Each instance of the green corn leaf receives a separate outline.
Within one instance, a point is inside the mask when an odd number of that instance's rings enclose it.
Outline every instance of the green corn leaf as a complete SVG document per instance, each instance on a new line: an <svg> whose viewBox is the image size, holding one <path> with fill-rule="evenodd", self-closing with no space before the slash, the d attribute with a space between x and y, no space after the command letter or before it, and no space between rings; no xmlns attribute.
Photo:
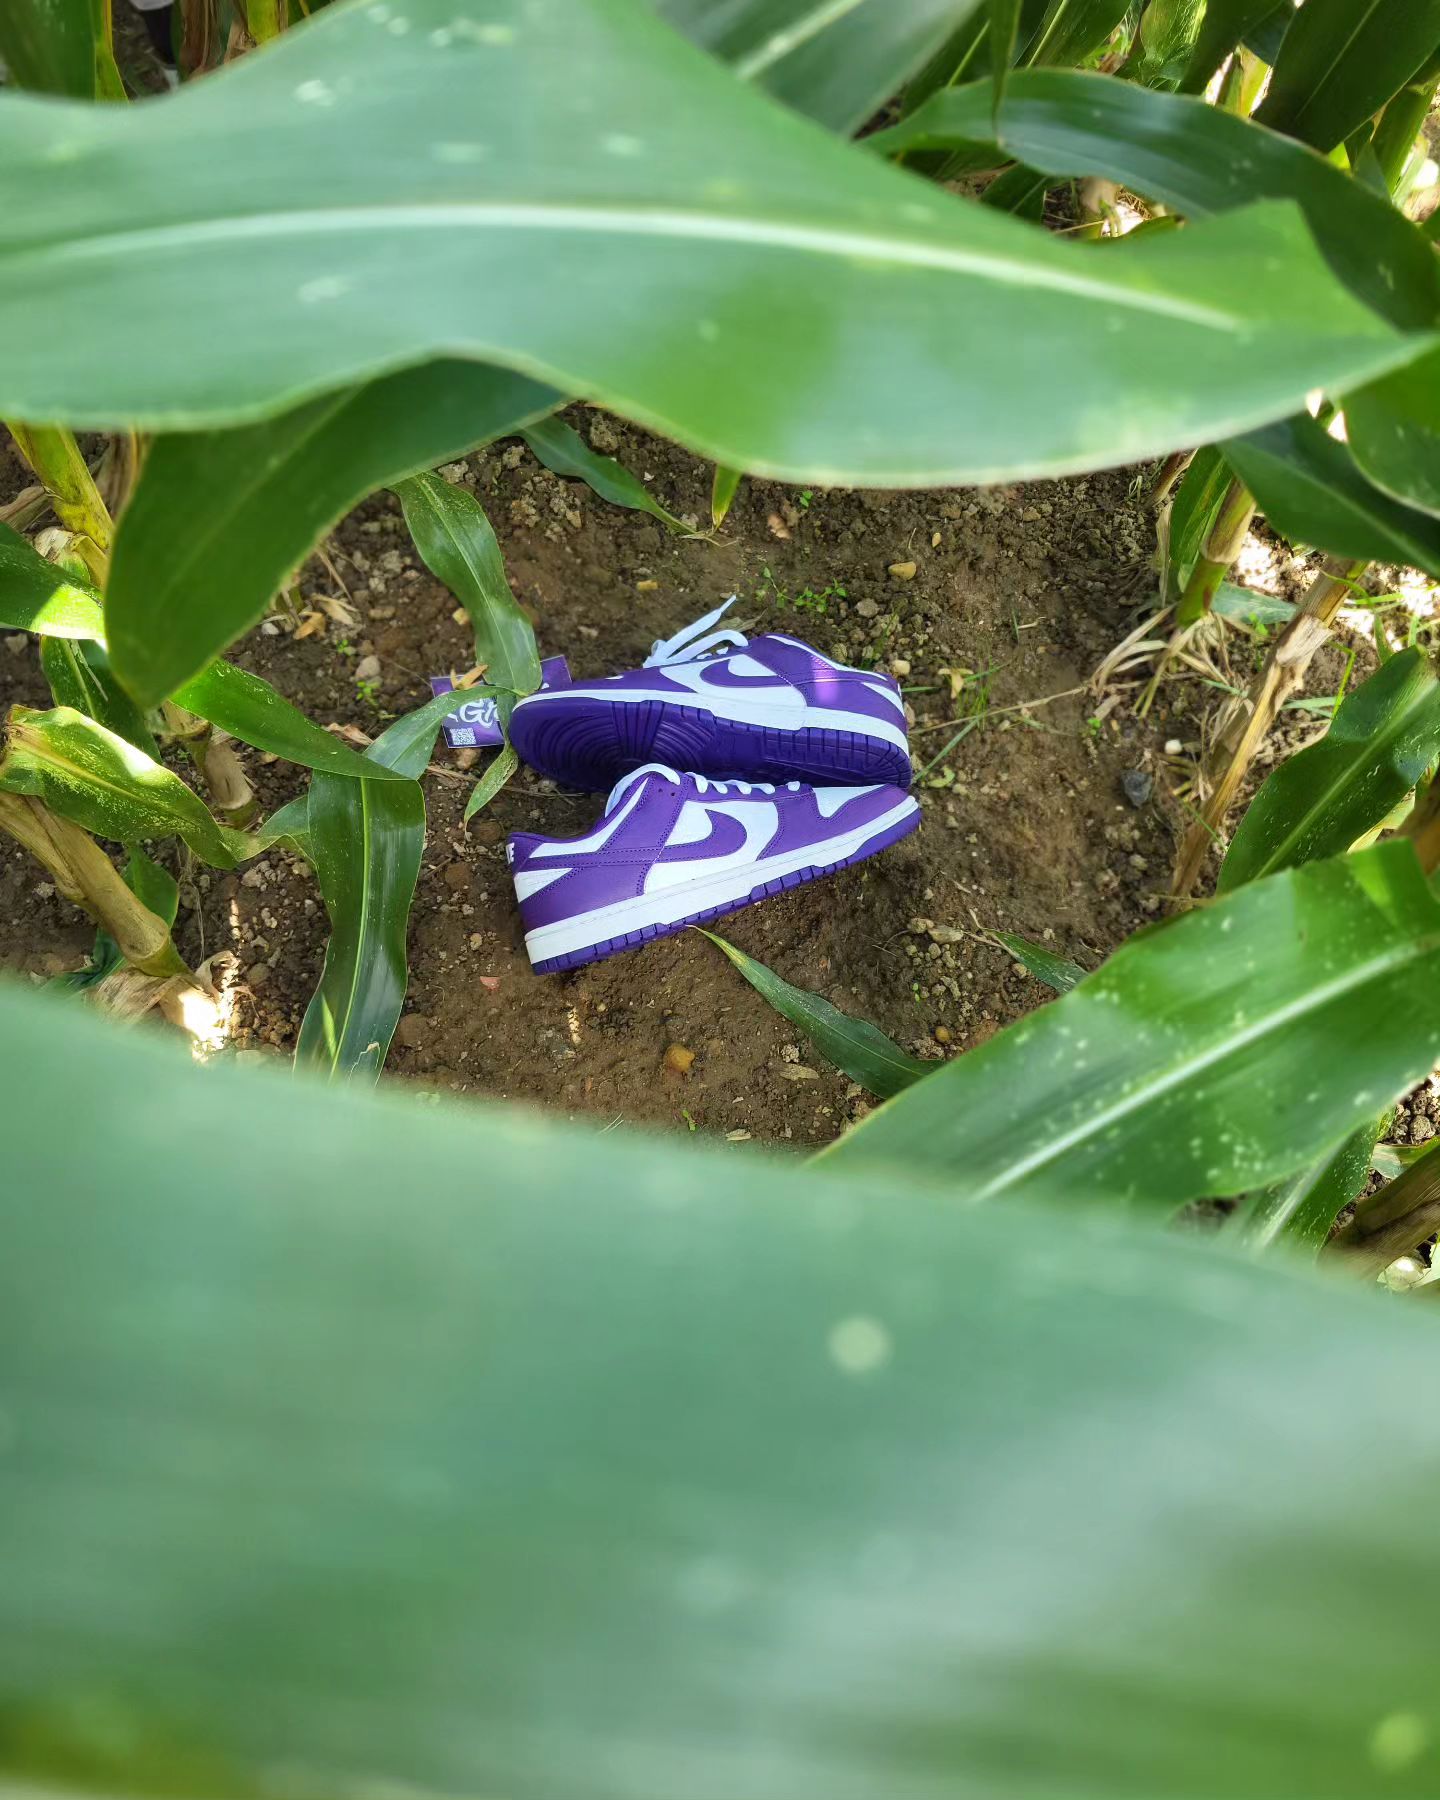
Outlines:
<svg viewBox="0 0 1440 1800"><path fill-rule="evenodd" d="M1216 446L1205 446L1198 450L1181 478L1172 504L1169 523L1168 594L1172 596L1180 592L1218 515L1232 478L1231 471Z"/></svg>
<svg viewBox="0 0 1440 1800"><path fill-rule="evenodd" d="M1053 183L1050 177L1023 164L1017 164L1003 172L987 186L981 198L981 203L1039 222L1042 218L1046 192Z"/></svg>
<svg viewBox="0 0 1440 1800"><path fill-rule="evenodd" d="M1338 1215L1366 1187L1371 1158L1383 1121L1374 1119L1357 1130L1338 1147L1278 1185L1242 1200L1226 1226L1227 1235L1253 1253L1261 1253L1279 1245L1316 1254L1323 1246Z"/></svg>
<svg viewBox="0 0 1440 1800"><path fill-rule="evenodd" d="M1021 962L1030 974L1060 994L1067 993L1085 978L1086 972L1081 966L1015 934L995 933L998 940L1017 961Z"/></svg>
<svg viewBox="0 0 1440 1800"><path fill-rule="evenodd" d="M1298 9L1294 0L1277 0L1276 5L1242 33L1241 42L1253 55L1272 67L1277 60L1285 37Z"/></svg>
<svg viewBox="0 0 1440 1800"><path fill-rule="evenodd" d="M987 12L992 94L992 111L998 111L1006 80L1016 53L1022 0L988 0Z"/></svg>
<svg viewBox="0 0 1440 1800"><path fill-rule="evenodd" d="M40 641L40 661L56 705L74 708L139 748L149 757L159 760L159 750L141 711L114 677L103 645L67 637L45 637Z"/></svg>
<svg viewBox="0 0 1440 1800"><path fill-rule="evenodd" d="M292 763L354 779L401 780L394 772L380 769L312 721L264 679L225 661L214 661L197 676L176 688L174 698L180 705L245 742Z"/></svg>
<svg viewBox="0 0 1440 1800"><path fill-rule="evenodd" d="M1248 590L1227 582L1221 582L1211 609L1215 614L1256 627L1270 628L1287 624L1294 617L1295 607L1293 602L1254 590Z"/></svg>
<svg viewBox="0 0 1440 1800"><path fill-rule="evenodd" d="M1356 463L1368 479L1394 499L1433 514L1440 514L1440 354L1433 354L1412 364L1400 379L1386 378L1347 395L1344 404L1347 439Z"/></svg>
<svg viewBox="0 0 1440 1800"><path fill-rule="evenodd" d="M476 783L467 800L462 819L467 822L491 802L518 770L520 758L507 742L492 760Z"/></svg>
<svg viewBox="0 0 1440 1800"><path fill-rule="evenodd" d="M473 495L430 472L393 485L416 547L429 569L458 599L472 621L477 665L486 669L493 685L523 695L535 691L540 683L540 662L532 624L510 589L499 544L485 512Z"/></svg>
<svg viewBox="0 0 1440 1800"><path fill-rule="evenodd" d="M39 555L21 534L0 522L0 626L7 630L26 630L58 638L102 639L103 621L99 597L86 585L77 582L54 564Z"/></svg>
<svg viewBox="0 0 1440 1800"><path fill-rule="evenodd" d="M730 0L718 7L713 0L650 0L657 11L683 33L731 65L736 73L793 109L846 135L862 125L938 48L958 23L979 8L980 0L838 0Z"/></svg>
<svg viewBox="0 0 1440 1800"><path fill-rule="evenodd" d="M45 713L15 705L8 716L6 749L0 760L0 788L41 798L51 809L102 838L129 844L156 837L178 834L203 861L227 870L256 850L253 838L217 823L197 795L165 767L120 736L72 708L61 706Z"/></svg>
<svg viewBox="0 0 1440 1800"><path fill-rule="evenodd" d="M7 0L0 12L0 55L17 85L39 92L82 100L125 100L126 94L113 52L111 32L111 0Z"/></svg>
<svg viewBox="0 0 1440 1800"><path fill-rule="evenodd" d="M731 508L740 482L743 477L741 471L716 465L712 482L711 514L713 526L718 530Z"/></svg>
<svg viewBox="0 0 1440 1800"><path fill-rule="evenodd" d="M1127 66L1133 77L1149 85L1173 85L1178 82L1188 64L1206 8L1205 0L1149 0L1140 18L1135 46Z"/></svg>
<svg viewBox="0 0 1440 1800"><path fill-rule="evenodd" d="M1433 1790L1438 1573L1427 1555L1409 1558L1398 1605L1394 1538L1358 1519L1426 1520L1440 1479L1440 1425L1417 1399L1440 1374L1440 1338L1419 1309L1113 1221L958 1207L895 1168L852 1182L736 1148L580 1130L544 1114L338 1090L223 1063L198 1070L178 1047L12 985L0 1001L7 1179L0 1186L0 1356L8 1431L0 1507L0 1768L13 1791L107 1796L388 1791L555 1800L1090 1800L1105 1797L1420 1800ZM222 1155L241 1122L264 1158Z"/></svg>
<svg viewBox="0 0 1440 1800"><path fill-rule="evenodd" d="M1256 112L1257 121L1328 152L1373 116L1409 79L1440 42L1440 0L1307 0L1285 34L1266 94Z"/></svg>
<svg viewBox="0 0 1440 1800"><path fill-rule="evenodd" d="M583 480L593 491L612 504L648 513L679 534L690 534L692 528L661 505L638 478L614 458L594 452L574 429L559 419L549 418L528 427L521 434L536 457L554 473Z"/></svg>
<svg viewBox="0 0 1440 1800"><path fill-rule="evenodd" d="M309 832L308 792L283 805L255 830L254 834L262 849L278 843L313 863Z"/></svg>
<svg viewBox="0 0 1440 1800"><path fill-rule="evenodd" d="M1221 443L1223 454L1253 495L1272 527L1292 541L1311 545L1351 560L1397 561L1440 574L1440 519L1397 502L1367 481L1347 445L1332 437L1306 413Z"/></svg>
<svg viewBox="0 0 1440 1800"><path fill-rule="evenodd" d="M0 228L0 416L175 430L254 420L371 375L445 354L504 364L594 399L731 466L800 481L924 486L1107 466L1235 432L1295 410L1312 388L1356 387L1425 351L1429 337L1398 330L1336 283L1292 209L1261 207L1127 245L1077 246L936 190L779 109L641 10L600 0L408 0L401 35L361 5L337 7L155 105L105 109L10 95L0 110L0 161L9 179ZM1046 342L1046 360L976 357L976 342ZM155 683L130 679L139 641L115 641L116 670L143 700ZM247 295L215 332L217 296ZM586 267L585 304L570 304L579 257Z"/></svg>
<svg viewBox="0 0 1440 1800"><path fill-rule="evenodd" d="M807 1036L823 1057L871 1093L887 1099L935 1070L938 1065L907 1054L873 1024L844 1013L821 996L792 985L763 964L712 932L702 930L772 1007Z"/></svg>
<svg viewBox="0 0 1440 1800"><path fill-rule="evenodd" d="M1251 31L1276 10L1274 0L1207 0L1193 47L1179 84L1179 92L1187 94L1199 94L1203 91L1224 60Z"/></svg>
<svg viewBox="0 0 1440 1800"><path fill-rule="evenodd" d="M111 675L99 598L92 590L64 585L58 571L19 537L0 526L0 625L44 632L41 655L57 704L72 705L155 756L155 747L138 708ZM226 662L214 661L174 691L176 702L245 742L297 764L348 776L384 779L385 774L306 717L265 680ZM82 651L73 641L89 638Z"/></svg>
<svg viewBox="0 0 1440 1800"><path fill-rule="evenodd" d="M440 695L395 722L366 751L366 760L412 779L351 781L319 772L311 778L301 851L312 862L331 925L321 978L305 1013L297 1041L296 1064L335 1078L378 1078L398 1022L408 983L406 944L409 913L425 843L425 805L419 782L441 722L454 704L453 694ZM294 827L277 814L268 831L275 834L278 819L292 844Z"/></svg>
<svg viewBox="0 0 1440 1800"><path fill-rule="evenodd" d="M1268 776L1240 823L1222 866L1217 887L1223 892L1286 867L1341 853L1386 817L1440 757L1440 683L1427 656L1418 648L1397 653L1342 701L1324 738L1286 760Z"/></svg>
<svg viewBox="0 0 1440 1800"><path fill-rule="evenodd" d="M1269 1186L1332 1148L1429 1070L1440 1051L1440 911L1408 843L1395 843L1272 876L1128 942L1075 990L1025 1018L872 1114L822 1157L823 1163L868 1168L890 1161L948 1177L972 1199L1051 1198L1069 1205L1105 1201L1134 1209L1167 1211L1187 1200Z"/></svg>
<svg viewBox="0 0 1440 1800"><path fill-rule="evenodd" d="M1336 275L1370 306L1407 329L1427 329L1440 313L1440 282L1434 254L1414 227L1383 199L1305 146L1199 101L1096 75L1043 70L1018 72L1007 85L997 125L991 126L988 83L938 93L899 126L866 139L867 147L890 153L937 148L997 134L1007 154L1058 177L1091 175L1111 179L1193 218L1230 212L1262 198L1295 202Z"/></svg>
<svg viewBox="0 0 1440 1800"><path fill-rule="evenodd" d="M1069 69L1085 61L1104 45L1129 9L1130 0L1051 0L1037 30L1022 52L1020 60L1028 66L1050 65Z"/></svg>
<svg viewBox="0 0 1440 1800"><path fill-rule="evenodd" d="M556 403L559 395L522 376L476 363L442 360L325 394L261 422L230 430L163 435L153 444L118 530L106 599L106 618L119 673L137 697L152 703L168 695L262 617L285 579L333 522L370 492L509 432Z"/></svg>

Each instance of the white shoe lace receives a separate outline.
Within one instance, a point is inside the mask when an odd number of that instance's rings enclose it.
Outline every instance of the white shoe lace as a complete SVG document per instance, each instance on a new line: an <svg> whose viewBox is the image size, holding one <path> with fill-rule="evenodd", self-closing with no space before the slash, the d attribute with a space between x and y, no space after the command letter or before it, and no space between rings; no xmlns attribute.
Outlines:
<svg viewBox="0 0 1440 1800"><path fill-rule="evenodd" d="M774 795L778 790L775 784L752 782L736 779L719 779L693 774L691 778L701 792L715 791L722 793L735 791L746 794L756 793ZM789 791L801 791L802 784L796 779L782 785Z"/></svg>
<svg viewBox="0 0 1440 1800"><path fill-rule="evenodd" d="M717 650L743 648L748 642L746 635L733 626L711 630L739 597L733 594L719 607L667 639L656 640L642 667L655 667L670 663L693 660Z"/></svg>

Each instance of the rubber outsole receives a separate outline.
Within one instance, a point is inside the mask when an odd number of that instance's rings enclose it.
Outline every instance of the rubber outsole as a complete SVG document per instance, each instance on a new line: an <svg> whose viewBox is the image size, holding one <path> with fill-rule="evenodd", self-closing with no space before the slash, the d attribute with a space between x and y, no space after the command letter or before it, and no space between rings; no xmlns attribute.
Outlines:
<svg viewBox="0 0 1440 1800"><path fill-rule="evenodd" d="M851 856L830 864L812 865L757 886L723 903L672 921L652 925L532 964L534 974L545 974L566 971L640 947L649 942L733 913L755 902L867 860L911 834L922 821L918 806L914 813L885 829Z"/></svg>
<svg viewBox="0 0 1440 1800"><path fill-rule="evenodd" d="M670 705L663 701L605 704L587 700L570 705L548 698L544 705L519 705L511 719L511 743L522 760L545 777L587 791L607 791L620 776L653 761L716 778L784 782L797 779L818 785L880 785L909 787L912 771L906 750L864 733L825 729L786 730L719 718L709 711Z"/></svg>

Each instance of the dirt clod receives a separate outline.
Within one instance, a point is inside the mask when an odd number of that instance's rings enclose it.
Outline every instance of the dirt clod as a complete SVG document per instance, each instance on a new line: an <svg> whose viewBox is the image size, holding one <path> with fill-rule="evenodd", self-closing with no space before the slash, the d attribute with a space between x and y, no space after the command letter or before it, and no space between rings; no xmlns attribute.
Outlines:
<svg viewBox="0 0 1440 1800"><path fill-rule="evenodd" d="M696 1059L696 1052L678 1043L672 1043L666 1048L663 1061L666 1068L679 1075L688 1076Z"/></svg>

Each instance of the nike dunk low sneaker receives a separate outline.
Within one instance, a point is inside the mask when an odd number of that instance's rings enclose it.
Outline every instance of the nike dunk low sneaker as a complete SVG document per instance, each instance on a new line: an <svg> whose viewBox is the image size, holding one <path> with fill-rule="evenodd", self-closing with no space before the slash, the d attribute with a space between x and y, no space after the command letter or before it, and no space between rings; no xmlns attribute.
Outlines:
<svg viewBox="0 0 1440 1800"><path fill-rule="evenodd" d="M652 763L623 776L610 793L601 819L590 832L569 840L516 832L507 849L525 931L526 950L537 973L565 970L626 950L863 860L905 837L920 821L916 799L894 785L808 787L794 780L782 786L713 779Z"/></svg>
<svg viewBox="0 0 1440 1800"><path fill-rule="evenodd" d="M620 775L653 760L723 778L782 781L795 776L812 783L909 785L911 774L904 705L897 683L884 673L847 668L797 640L777 633L748 638L734 627L716 627L733 599L668 640L657 641L641 669L533 694L516 704L510 723L510 743L532 769L567 786L602 792Z"/></svg>

